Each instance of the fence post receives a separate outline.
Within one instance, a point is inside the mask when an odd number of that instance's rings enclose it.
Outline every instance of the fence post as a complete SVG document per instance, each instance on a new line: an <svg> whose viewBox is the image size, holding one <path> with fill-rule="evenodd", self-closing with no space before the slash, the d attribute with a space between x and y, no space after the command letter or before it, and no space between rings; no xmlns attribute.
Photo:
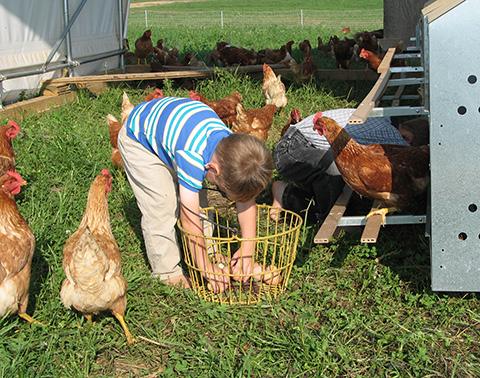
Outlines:
<svg viewBox="0 0 480 378"><path fill-rule="evenodd" d="M145 27L148 28L148 14L146 8L144 12L145 16Z"/></svg>
<svg viewBox="0 0 480 378"><path fill-rule="evenodd" d="M224 10L220 11L220 17L221 27L223 30L224 26L224 16L223 11Z"/></svg>
<svg viewBox="0 0 480 378"><path fill-rule="evenodd" d="M303 9L301 9L300 12L300 20L301 26L303 29L304 25L304 20Z"/></svg>

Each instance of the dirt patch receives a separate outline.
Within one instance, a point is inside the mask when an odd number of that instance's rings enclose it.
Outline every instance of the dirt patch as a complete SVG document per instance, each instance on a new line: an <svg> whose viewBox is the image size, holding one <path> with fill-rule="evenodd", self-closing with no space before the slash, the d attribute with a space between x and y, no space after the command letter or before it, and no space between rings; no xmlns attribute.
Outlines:
<svg viewBox="0 0 480 378"><path fill-rule="evenodd" d="M203 1L205 0L160 0L158 1L152 1L142 2L132 3L130 4L130 8L138 8L154 6L167 4L176 3L185 3Z"/></svg>

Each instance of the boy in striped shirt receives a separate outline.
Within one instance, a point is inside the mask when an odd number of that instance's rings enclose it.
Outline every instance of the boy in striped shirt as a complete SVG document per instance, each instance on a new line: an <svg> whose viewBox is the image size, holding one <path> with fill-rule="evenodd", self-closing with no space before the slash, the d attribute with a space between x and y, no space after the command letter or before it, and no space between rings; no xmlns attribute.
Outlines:
<svg viewBox="0 0 480 378"><path fill-rule="evenodd" d="M165 97L139 104L132 109L119 134L118 141L127 176L142 214L141 224L148 258L154 275L168 284L179 284L188 287L188 282L180 266L180 253L174 229L178 212L183 228L189 233L202 234L199 193L204 179L216 185L231 200L236 202L242 238L254 238L256 234L256 215L255 198L267 185L271 177L273 166L271 155L262 142L251 136L232 133L223 123L213 110L203 103L185 98ZM228 287L228 279L223 278L221 269L209 261L204 245L197 245L194 249L194 259L198 269L214 273L205 277L215 292L221 292ZM247 275L253 271L254 242L243 242L241 247L233 256L231 269L234 274Z"/></svg>

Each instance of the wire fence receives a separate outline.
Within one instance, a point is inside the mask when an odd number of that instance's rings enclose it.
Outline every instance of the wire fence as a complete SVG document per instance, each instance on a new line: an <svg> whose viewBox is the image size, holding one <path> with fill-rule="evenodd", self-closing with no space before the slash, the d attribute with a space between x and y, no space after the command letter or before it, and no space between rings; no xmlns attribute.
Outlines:
<svg viewBox="0 0 480 378"><path fill-rule="evenodd" d="M293 11L221 11L165 11L141 9L130 9L129 24L136 27L145 27L158 26L167 27L171 26L200 27L236 28L241 27L266 26L270 25L294 27L307 27L316 26L329 29L340 29L347 26L353 30L362 30L375 29L383 27L383 9L379 9L334 11L336 10L306 10L300 9Z"/></svg>

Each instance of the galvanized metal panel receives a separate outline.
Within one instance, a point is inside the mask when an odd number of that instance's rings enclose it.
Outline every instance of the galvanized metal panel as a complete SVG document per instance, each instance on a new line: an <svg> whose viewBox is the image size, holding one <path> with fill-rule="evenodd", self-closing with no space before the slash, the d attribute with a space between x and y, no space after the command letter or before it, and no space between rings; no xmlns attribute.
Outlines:
<svg viewBox="0 0 480 378"><path fill-rule="evenodd" d="M425 45L429 46L426 70L428 77L429 89L431 172L431 239L432 289L439 291L480 291L480 176L479 172L480 154L480 72L478 43L480 34L480 8L477 1L469 0L463 2L427 25Z"/></svg>

